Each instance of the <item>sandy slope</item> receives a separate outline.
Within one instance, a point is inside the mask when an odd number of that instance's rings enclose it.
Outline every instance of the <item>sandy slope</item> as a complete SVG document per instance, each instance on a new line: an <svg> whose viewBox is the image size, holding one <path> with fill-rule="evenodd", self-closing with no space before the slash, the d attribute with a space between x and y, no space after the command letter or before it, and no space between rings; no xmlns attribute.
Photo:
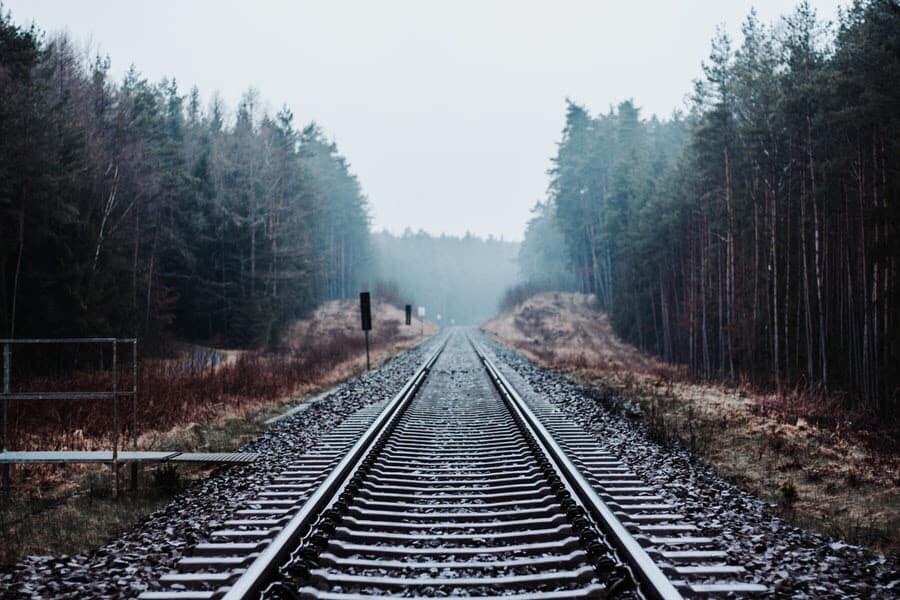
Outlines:
<svg viewBox="0 0 900 600"><path fill-rule="evenodd" d="M293 323L285 337L285 343L292 345L300 345L310 336L320 337L325 336L332 337L344 335L363 337L358 299L346 299L325 302L308 318ZM372 312L373 328L370 334L370 340L373 345L388 343L402 345L423 335L431 335L437 331L437 325L427 320L423 323L414 315L412 326L405 326L405 315L402 309L377 299L372 300Z"/></svg>
<svg viewBox="0 0 900 600"><path fill-rule="evenodd" d="M641 352L618 338L613 331L606 314L597 310L593 295L558 292L543 292L530 298L512 310L505 312L484 324L483 329L498 339L521 350L546 363L574 365L585 367L615 370L626 368L644 375L667 374L673 369L658 360Z"/></svg>

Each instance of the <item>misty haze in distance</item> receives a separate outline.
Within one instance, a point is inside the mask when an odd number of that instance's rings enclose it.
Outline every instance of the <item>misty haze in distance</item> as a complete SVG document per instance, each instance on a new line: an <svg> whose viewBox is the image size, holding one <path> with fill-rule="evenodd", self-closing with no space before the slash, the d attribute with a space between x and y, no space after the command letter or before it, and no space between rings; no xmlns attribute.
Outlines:
<svg viewBox="0 0 900 600"><path fill-rule="evenodd" d="M517 262L519 243L490 238L483 239L475 236L431 236L421 231L406 230L402 235L397 236L385 231L372 234L376 277L383 285L395 286L400 295L400 303L412 303L426 308L428 319L446 325L478 325L495 314L504 292L519 281L519 270Z"/></svg>
<svg viewBox="0 0 900 600"><path fill-rule="evenodd" d="M408 227L433 233L494 235L521 241L531 207L545 196L548 169L564 124L564 101L567 96L600 112L632 96L646 118L654 113L664 117L680 107L709 52L710 41L719 23L738 41L741 22L754 5L764 23L792 10L793 0L649 2L330 2L265 1L139 2L7 0L4 5L19 23L37 22L45 31L67 30L74 39L112 57L111 77L121 78L132 62L152 83L173 76L184 93L197 84L206 102L217 89L233 112L247 86L255 86L273 114L286 103L302 124L314 119L336 140L370 199L375 231L386 227L398 235ZM811 3L826 20L836 15L833 1L816 0Z"/></svg>

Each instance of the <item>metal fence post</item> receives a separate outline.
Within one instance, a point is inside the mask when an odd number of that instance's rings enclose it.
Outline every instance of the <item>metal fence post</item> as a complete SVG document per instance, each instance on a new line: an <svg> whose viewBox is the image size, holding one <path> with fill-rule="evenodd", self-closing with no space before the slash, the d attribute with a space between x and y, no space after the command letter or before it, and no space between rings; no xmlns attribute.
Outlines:
<svg viewBox="0 0 900 600"><path fill-rule="evenodd" d="M3 394L11 394L11 344L8 342L3 344ZM4 396L2 404L2 451L7 452L8 418L8 399ZM5 462L2 466L2 491L4 495L8 495L10 491L10 464Z"/></svg>
<svg viewBox="0 0 900 600"><path fill-rule="evenodd" d="M118 396L117 379L117 340L112 340L112 364L113 386L113 425L114 429L113 436L113 460L114 480L113 497L117 499L119 488L118 443L119 431L118 420L118 404L117 400Z"/></svg>
<svg viewBox="0 0 900 600"><path fill-rule="evenodd" d="M138 374L137 361L138 343L137 338L133 338L133 353L132 357L133 361L132 368L132 419L133 441L135 450L137 450L138 429L137 422L137 390L138 386L137 381Z"/></svg>

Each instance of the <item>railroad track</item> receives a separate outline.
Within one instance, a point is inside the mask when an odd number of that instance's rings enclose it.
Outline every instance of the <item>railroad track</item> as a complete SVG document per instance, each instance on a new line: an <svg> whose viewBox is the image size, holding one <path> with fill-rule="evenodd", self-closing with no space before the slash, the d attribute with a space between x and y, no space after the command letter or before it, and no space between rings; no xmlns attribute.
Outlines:
<svg viewBox="0 0 900 600"><path fill-rule="evenodd" d="M617 597L672 598L707 595L739 595L765 592L764 586L737 581L744 569L727 564L727 555L658 495L657 490L644 484L588 434L545 401L522 398L479 345L455 331L442 342L392 400L368 406L345 421L277 477L253 500L179 563L176 571L160 578L159 588L141 595L144 600L267 598L346 600L379 597L509 596L523 600Z"/></svg>

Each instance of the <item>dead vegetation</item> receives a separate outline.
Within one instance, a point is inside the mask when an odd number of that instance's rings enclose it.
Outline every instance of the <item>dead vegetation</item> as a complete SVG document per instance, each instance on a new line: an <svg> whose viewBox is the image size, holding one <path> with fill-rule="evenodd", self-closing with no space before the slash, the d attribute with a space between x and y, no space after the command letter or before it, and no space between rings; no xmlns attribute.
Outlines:
<svg viewBox="0 0 900 600"><path fill-rule="evenodd" d="M562 371L574 380L639 403L641 416L653 437L665 444L678 443L734 482L769 502L773 509L796 524L885 552L900 552L900 462L897 450L898 439L890 424L874 424L867 415L849 414L841 409L840 399L816 397L799 389L780 396L761 393L744 386L734 388L688 381L685 372L644 354L619 340L613 333L605 315L596 311L590 295L545 292L534 296L484 325L484 329L499 341L520 350L542 364Z"/></svg>
<svg viewBox="0 0 900 600"><path fill-rule="evenodd" d="M138 369L138 397L135 423L132 418L130 399L119 399L121 431L130 442L137 436L137 448L147 449L159 435L173 429L238 413L252 406L283 402L297 395L333 383L365 368L365 347L354 300L327 302L308 319L299 321L292 326L281 347L271 351L223 350L190 346L174 358L141 360ZM110 401L10 401L10 448L21 450L43 449L48 450L110 448L113 427ZM401 327L403 312L392 305L376 302L373 312L382 318L376 320L370 337L372 350L380 355L383 351L405 349L436 330L434 325ZM23 382L16 381L16 391L62 390L77 391L111 389L112 373L108 370L77 371L55 379L35 377ZM121 369L119 388L131 389L130 373Z"/></svg>
<svg viewBox="0 0 900 600"><path fill-rule="evenodd" d="M364 339L359 327L357 303L349 300L328 302L307 320L295 323L286 337L284 347L272 352L221 350L193 347L173 359L148 359L140 362L137 440L130 435L130 400L121 400L123 414L127 416L125 449L210 452L231 451L256 438L266 427L265 420L283 411L287 403L312 396L366 369ZM208 474L209 468L180 466L177 471L166 467L145 469L137 493L126 493L117 501L112 498L112 476L109 467L96 465L31 465L13 467L13 495L0 506L0 564L11 564L27 554L71 554L95 547L165 504L185 483ZM10 404L11 449L107 449L111 447L111 420L109 408L104 403L32 401ZM403 326L403 310L376 301L373 307L372 358L373 369L400 351L411 347L437 330L434 324ZM27 383L41 389L99 389L110 382L110 373L83 372L63 380L34 380Z"/></svg>
<svg viewBox="0 0 900 600"><path fill-rule="evenodd" d="M621 372L671 378L677 374L677 369L639 351L618 339L614 334L606 314L598 310L593 296L579 293L543 292L530 297L483 326L486 331L546 364L579 367Z"/></svg>

